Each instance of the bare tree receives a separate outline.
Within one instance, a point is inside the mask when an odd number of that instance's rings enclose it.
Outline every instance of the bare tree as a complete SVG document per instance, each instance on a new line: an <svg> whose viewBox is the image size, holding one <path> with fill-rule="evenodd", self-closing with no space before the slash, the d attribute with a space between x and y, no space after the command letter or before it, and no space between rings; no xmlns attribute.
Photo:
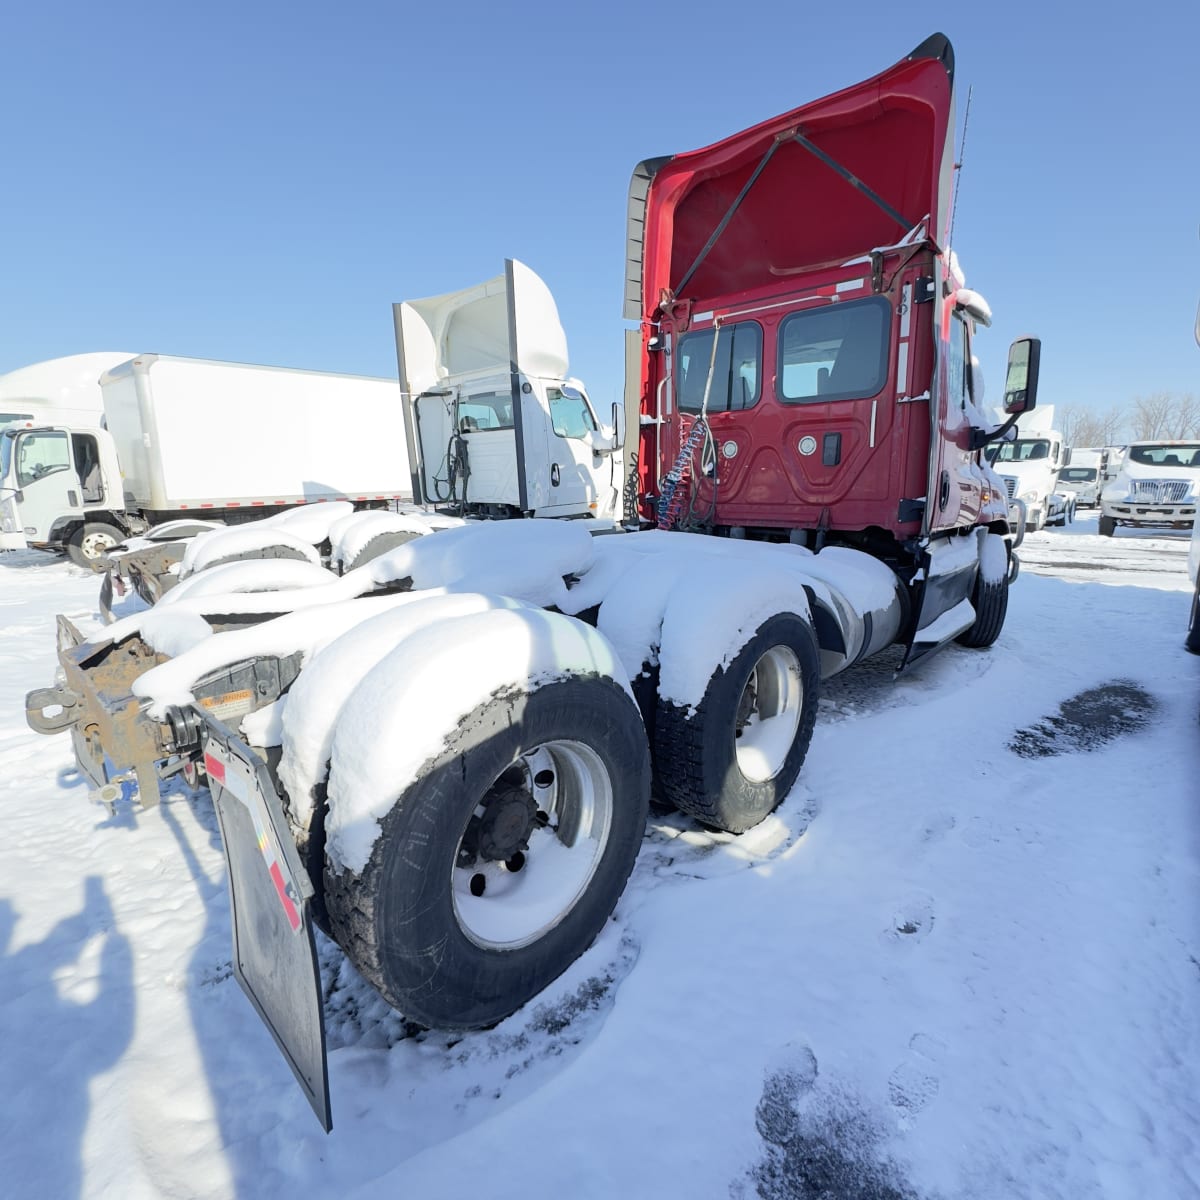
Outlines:
<svg viewBox="0 0 1200 1200"><path fill-rule="evenodd" d="M1124 410L1114 406L1105 412L1101 412L1080 406L1070 405L1062 407L1058 424L1068 445L1075 447L1095 447L1119 445L1127 418Z"/></svg>
<svg viewBox="0 0 1200 1200"><path fill-rule="evenodd" d="M1147 397L1136 397L1134 403L1133 427L1135 437L1142 439L1186 439L1200 436L1200 400L1193 394L1156 393Z"/></svg>
<svg viewBox="0 0 1200 1200"><path fill-rule="evenodd" d="M1162 439L1169 437L1168 429L1171 424L1174 402L1171 394L1159 392L1145 397L1135 397L1132 425L1135 439L1141 440Z"/></svg>

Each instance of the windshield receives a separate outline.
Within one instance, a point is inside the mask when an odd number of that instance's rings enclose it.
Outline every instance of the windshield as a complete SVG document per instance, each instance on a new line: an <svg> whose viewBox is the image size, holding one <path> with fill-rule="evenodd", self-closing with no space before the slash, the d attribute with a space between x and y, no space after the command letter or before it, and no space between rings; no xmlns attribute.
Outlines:
<svg viewBox="0 0 1200 1200"><path fill-rule="evenodd" d="M1060 481L1069 483L1072 482L1089 482L1094 481L1097 477L1097 471L1093 468L1066 468L1060 474Z"/></svg>
<svg viewBox="0 0 1200 1200"><path fill-rule="evenodd" d="M1050 454L1050 442L1046 439L1018 439L1011 442L1000 443L995 452L989 456L992 462L1016 462L1047 459Z"/></svg>
<svg viewBox="0 0 1200 1200"><path fill-rule="evenodd" d="M7 478L10 466L13 446L15 438L9 435L4 435L0 437L0 481Z"/></svg>
<svg viewBox="0 0 1200 1200"><path fill-rule="evenodd" d="M1127 457L1129 461L1142 465L1164 467L1200 467L1200 444L1184 444L1175 443L1162 445L1134 445L1129 448Z"/></svg>

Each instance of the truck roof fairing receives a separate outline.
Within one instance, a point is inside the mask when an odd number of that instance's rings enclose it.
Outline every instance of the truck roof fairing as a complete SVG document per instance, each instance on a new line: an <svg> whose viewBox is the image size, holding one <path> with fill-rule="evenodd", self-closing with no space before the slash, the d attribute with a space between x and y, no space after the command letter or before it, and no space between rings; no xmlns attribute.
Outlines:
<svg viewBox="0 0 1200 1200"><path fill-rule="evenodd" d="M945 243L953 164L953 50L947 37L935 33L901 61L872 78L765 121L703 149L647 161L636 167L630 184L625 316L632 321L651 316L664 298L717 297L761 287L809 267L896 244L923 222L930 240Z"/></svg>

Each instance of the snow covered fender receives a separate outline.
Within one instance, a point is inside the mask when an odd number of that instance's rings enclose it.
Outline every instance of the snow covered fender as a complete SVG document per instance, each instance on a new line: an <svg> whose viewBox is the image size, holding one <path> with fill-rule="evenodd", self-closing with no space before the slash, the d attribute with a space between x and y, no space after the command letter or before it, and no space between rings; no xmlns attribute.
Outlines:
<svg viewBox="0 0 1200 1200"><path fill-rule="evenodd" d="M226 727L197 708L193 710L202 721L204 763L220 827L228 871L232 933L232 964L236 979L266 1025L326 1132L332 1128L319 968L310 913L313 890L296 852L278 796L265 763Z"/></svg>

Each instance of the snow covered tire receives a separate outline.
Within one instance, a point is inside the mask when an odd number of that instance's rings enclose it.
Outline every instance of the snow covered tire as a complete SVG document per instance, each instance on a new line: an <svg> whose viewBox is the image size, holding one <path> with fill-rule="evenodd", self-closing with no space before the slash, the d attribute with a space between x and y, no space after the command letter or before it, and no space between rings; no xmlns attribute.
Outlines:
<svg viewBox="0 0 1200 1200"><path fill-rule="evenodd" d="M390 530L372 537L355 555L352 561L345 567L346 571L353 570L394 549L409 542L420 535L412 531Z"/></svg>
<svg viewBox="0 0 1200 1200"><path fill-rule="evenodd" d="M1010 572L1007 570L1000 581L986 581L980 571L977 576L970 599L976 615L975 622L955 639L957 643L969 648L985 648L991 646L998 639L1006 619L1009 594Z"/></svg>
<svg viewBox="0 0 1200 1200"><path fill-rule="evenodd" d="M360 971L406 1018L425 1026L448 1029L487 1028L511 1014L543 990L590 946L614 910L632 869L645 831L650 785L649 755L640 713L630 696L610 678L574 675L524 692L495 695L464 719L444 749L400 795L381 823L381 831L362 874L325 868L325 898L332 933ZM582 873L548 906L530 905L528 890L507 910L499 906L532 878L543 896L558 887L564 848ZM507 860L497 860L495 848L525 821L527 848ZM494 886L477 893L473 872L487 869ZM496 804L498 817L487 831L480 831ZM543 813L541 789L555 789ZM477 851L480 860L464 867L464 855ZM531 814L525 793L539 809ZM497 907L487 908L489 891Z"/></svg>
<svg viewBox="0 0 1200 1200"><path fill-rule="evenodd" d="M727 667L718 667L708 681L701 701L694 710L659 698L655 724L655 768L663 793L676 807L710 827L733 833L741 833L762 821L782 803L795 783L810 744L818 706L819 662L815 636L808 621L792 612L768 617ZM758 715L765 730L762 708L777 721L782 735L761 765L750 766L749 745L738 746L752 716Z"/></svg>

